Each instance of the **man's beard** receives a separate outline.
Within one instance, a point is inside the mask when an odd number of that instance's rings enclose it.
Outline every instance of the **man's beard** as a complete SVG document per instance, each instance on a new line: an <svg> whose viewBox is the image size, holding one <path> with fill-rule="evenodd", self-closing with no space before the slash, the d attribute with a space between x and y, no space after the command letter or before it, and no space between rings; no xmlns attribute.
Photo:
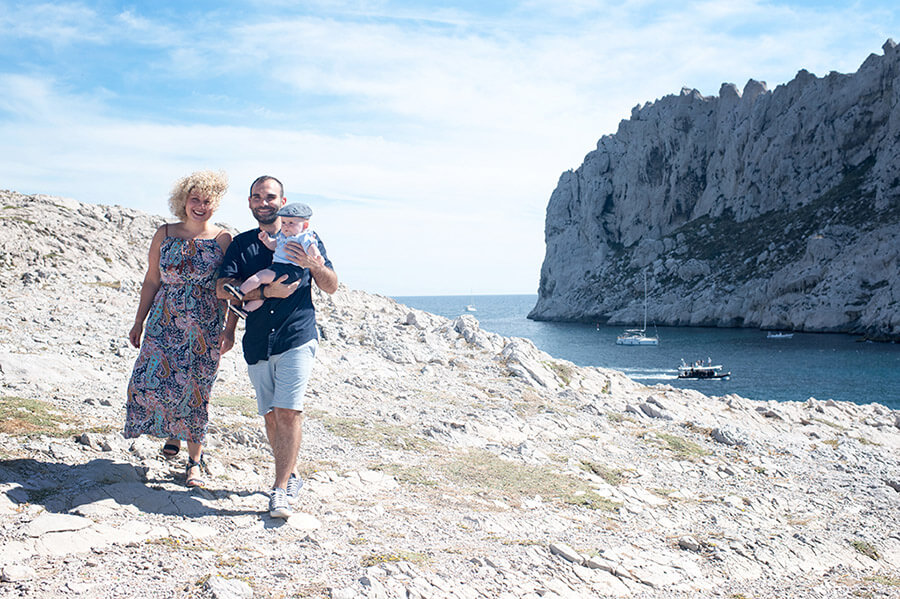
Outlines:
<svg viewBox="0 0 900 599"><path fill-rule="evenodd" d="M260 224L264 225L268 225L274 223L278 219L277 210L273 210L268 213L261 213L257 210L253 210L252 213L254 217L258 222Z"/></svg>

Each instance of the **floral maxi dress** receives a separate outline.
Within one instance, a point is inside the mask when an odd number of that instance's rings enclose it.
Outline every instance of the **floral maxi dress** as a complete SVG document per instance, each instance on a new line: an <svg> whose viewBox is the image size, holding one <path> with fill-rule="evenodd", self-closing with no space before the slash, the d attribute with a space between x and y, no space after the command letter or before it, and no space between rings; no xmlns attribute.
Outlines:
<svg viewBox="0 0 900 599"><path fill-rule="evenodd" d="M160 267L162 284L155 296L146 321L144 338L127 390L125 436L130 438L145 434L163 438L173 438L203 444L208 427L208 404L211 387L215 379L220 357L219 342L224 316L224 302L216 298L215 285L224 255L216 239L183 239L167 236L160 246Z"/></svg>

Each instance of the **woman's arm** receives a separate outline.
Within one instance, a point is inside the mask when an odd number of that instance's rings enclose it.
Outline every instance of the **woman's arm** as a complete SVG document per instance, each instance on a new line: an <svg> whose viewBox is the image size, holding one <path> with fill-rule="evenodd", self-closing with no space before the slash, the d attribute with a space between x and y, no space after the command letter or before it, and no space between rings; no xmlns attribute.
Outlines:
<svg viewBox="0 0 900 599"><path fill-rule="evenodd" d="M234 346L235 336L235 331L238 319L234 313L229 310L226 313L226 317L224 329L220 335L219 346L220 355L224 355L228 351ZM232 235L226 231L222 231L216 238L224 254L232 241ZM222 285L217 282L217 294L218 288Z"/></svg>
<svg viewBox="0 0 900 599"><path fill-rule="evenodd" d="M148 268L141 289L140 298L134 324L129 333L129 341L134 347L139 348L143 331L144 322L152 305L152 301L161 286L160 257L160 247L165 235L165 227L160 227L154 235L151 242L148 258Z"/></svg>

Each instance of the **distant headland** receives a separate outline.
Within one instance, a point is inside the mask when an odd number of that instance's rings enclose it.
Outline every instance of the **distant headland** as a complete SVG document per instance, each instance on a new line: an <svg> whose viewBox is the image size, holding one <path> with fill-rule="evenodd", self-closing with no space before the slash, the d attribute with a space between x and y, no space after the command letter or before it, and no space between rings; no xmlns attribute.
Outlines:
<svg viewBox="0 0 900 599"><path fill-rule="evenodd" d="M831 73L821 78L801 69L793 80L770 91L764 82L750 80L741 92L734 84L723 84L717 97L705 97L691 88L635 108L614 135L604 135L577 170L563 173L548 205L545 228L546 249L537 302L529 317L533 319L633 323L641 321L644 273L648 279L648 319L660 325L716 326L854 333L881 340L900 340L900 243L900 108L895 91L900 88L900 48L890 39L883 46L883 55L870 54L855 74Z"/></svg>

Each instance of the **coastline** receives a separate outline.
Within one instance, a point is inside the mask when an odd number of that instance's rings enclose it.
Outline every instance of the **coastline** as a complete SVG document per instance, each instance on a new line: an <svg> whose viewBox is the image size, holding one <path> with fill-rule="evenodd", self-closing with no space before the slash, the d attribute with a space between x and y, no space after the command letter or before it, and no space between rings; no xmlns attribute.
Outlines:
<svg viewBox="0 0 900 599"><path fill-rule="evenodd" d="M181 465L163 461L156 440L120 438L125 383L136 353L125 337L137 297L145 239L155 219L118 207L63 206L51 199L5 199L24 215L40 206L47 217L79 229L134 239L109 263L92 247L56 243L36 225L8 218L0 223L0 245L14 259L1 274L0 327L8 333L0 358L3 404L42 408L50 421L30 431L4 429L0 484L2 591L32 596L78 592L99 596L173 595L189 590L241 583L255 595L392 596L399 593L449 597L605 595L643 597L797 596L815 588L817 597L844 597L854 591L894 592L900 581L900 412L881 406L829 401L765 402L635 382L619 372L553 358L527 341L486 332L469 316L449 320L344 286L333 296L315 295L321 338L301 454L306 482L295 517L281 524L263 515L270 460L239 349L224 356L211 407L210 460L214 483L205 490L187 490L177 482ZM53 270L42 264L51 251L57 251ZM25 233L31 243L13 249Z"/></svg>

